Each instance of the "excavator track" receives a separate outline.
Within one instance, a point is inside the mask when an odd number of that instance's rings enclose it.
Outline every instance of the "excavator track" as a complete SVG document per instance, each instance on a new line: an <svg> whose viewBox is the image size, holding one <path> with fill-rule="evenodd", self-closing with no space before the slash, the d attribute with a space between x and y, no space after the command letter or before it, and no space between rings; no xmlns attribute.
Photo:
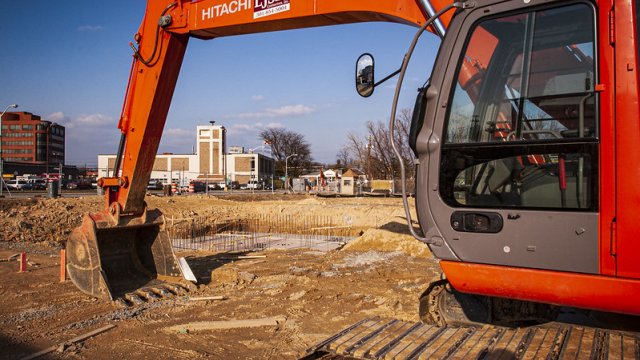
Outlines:
<svg viewBox="0 0 640 360"><path fill-rule="evenodd" d="M640 359L640 333L633 333L570 325L550 325L519 328L509 328L490 325L478 326L441 326L408 322L393 319L367 318L333 335L309 349L301 359L307 360L316 359L494 359Z"/></svg>

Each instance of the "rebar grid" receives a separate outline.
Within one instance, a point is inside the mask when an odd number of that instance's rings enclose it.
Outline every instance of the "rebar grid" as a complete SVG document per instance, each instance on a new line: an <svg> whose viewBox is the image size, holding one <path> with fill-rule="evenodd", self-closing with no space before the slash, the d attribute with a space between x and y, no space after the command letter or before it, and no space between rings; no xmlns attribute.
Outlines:
<svg viewBox="0 0 640 360"><path fill-rule="evenodd" d="M359 235L355 229L344 221L337 221L334 217L319 215L305 215L262 214L240 219L214 219L207 217L172 220L166 226L174 248L181 249L216 251L251 251L276 248L288 249L299 248L307 248L321 250L328 250L333 249Z"/></svg>

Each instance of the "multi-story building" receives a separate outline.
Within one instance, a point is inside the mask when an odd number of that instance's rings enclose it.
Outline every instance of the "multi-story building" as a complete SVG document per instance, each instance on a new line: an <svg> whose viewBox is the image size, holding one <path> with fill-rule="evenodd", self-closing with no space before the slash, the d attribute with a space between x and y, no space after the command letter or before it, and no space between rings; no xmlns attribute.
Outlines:
<svg viewBox="0 0 640 360"><path fill-rule="evenodd" d="M57 166L65 162L65 127L49 121L42 120L40 116L27 112L6 112L2 118L2 126L1 130L2 136L2 159L7 162L53 165Z"/></svg>
<svg viewBox="0 0 640 360"><path fill-rule="evenodd" d="M226 140L226 129L222 126L213 123L196 127L196 154L157 154L154 163L151 179L160 181L164 184L176 183L182 185L186 185L193 180L205 181L211 183L224 183L229 184L236 182L243 185L252 182L260 184L270 184L274 169L274 159L257 153L246 153L237 150L245 148L234 146L229 149L235 149L235 153L227 153ZM98 158L98 167L99 177L112 176L116 155L100 154Z"/></svg>

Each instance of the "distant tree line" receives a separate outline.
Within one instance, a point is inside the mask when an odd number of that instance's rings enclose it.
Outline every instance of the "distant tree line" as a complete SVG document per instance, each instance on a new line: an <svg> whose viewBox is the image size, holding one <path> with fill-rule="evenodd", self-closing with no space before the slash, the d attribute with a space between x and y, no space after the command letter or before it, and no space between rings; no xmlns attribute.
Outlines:
<svg viewBox="0 0 640 360"><path fill-rule="evenodd" d="M336 164L327 166L345 169L354 168L361 170L371 179L397 179L400 175L400 167L389 141L389 134L388 123L381 121L375 122L369 121L366 125L367 134L363 136L352 132L348 133L346 142L338 151L336 158ZM275 172L279 177L285 174L285 159L289 157L287 163L289 175L295 177L302 175L304 171L321 164L313 163L309 144L303 135L283 128L261 130L259 137L270 146L275 162ZM414 178L414 155L408 144L412 113L411 109L402 109L396 119L395 142L401 154L406 170L407 178ZM293 154L297 154L297 156L288 157Z"/></svg>

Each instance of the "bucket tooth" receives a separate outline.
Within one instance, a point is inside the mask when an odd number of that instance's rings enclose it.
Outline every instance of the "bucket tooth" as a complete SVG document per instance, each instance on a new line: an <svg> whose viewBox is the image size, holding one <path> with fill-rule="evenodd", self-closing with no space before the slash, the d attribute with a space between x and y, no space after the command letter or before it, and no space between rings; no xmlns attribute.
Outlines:
<svg viewBox="0 0 640 360"><path fill-rule="evenodd" d="M177 295L182 295L186 293L187 291L187 289L186 289L180 285L176 284L164 284L164 287L173 293Z"/></svg>
<svg viewBox="0 0 640 360"><path fill-rule="evenodd" d="M142 289L138 291L138 295L150 302L152 302L156 301L160 299L161 298L152 291L148 289Z"/></svg>
<svg viewBox="0 0 640 360"><path fill-rule="evenodd" d="M173 293L162 287L155 287L151 289L157 296L162 297L168 297L173 295Z"/></svg>
<svg viewBox="0 0 640 360"><path fill-rule="evenodd" d="M145 303L144 299L142 297L135 293L127 293L126 295L125 293L125 298L129 301L134 305L140 305Z"/></svg>

